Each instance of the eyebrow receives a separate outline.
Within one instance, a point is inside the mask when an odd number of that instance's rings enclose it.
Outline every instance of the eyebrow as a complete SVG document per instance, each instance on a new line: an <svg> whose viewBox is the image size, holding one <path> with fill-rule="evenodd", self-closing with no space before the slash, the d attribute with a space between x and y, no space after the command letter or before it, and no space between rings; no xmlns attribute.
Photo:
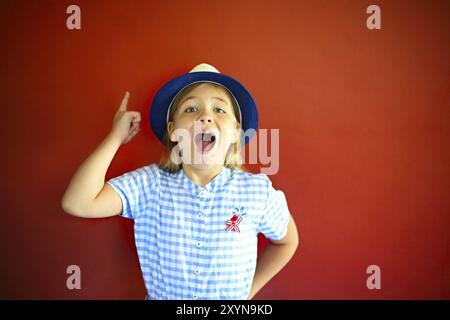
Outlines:
<svg viewBox="0 0 450 320"><path fill-rule="evenodd" d="M186 101L192 99L196 99L199 97L195 96L189 96L185 98L180 102L180 105ZM227 101L219 97L213 97L210 99L216 99L221 101L227 104L230 104Z"/></svg>

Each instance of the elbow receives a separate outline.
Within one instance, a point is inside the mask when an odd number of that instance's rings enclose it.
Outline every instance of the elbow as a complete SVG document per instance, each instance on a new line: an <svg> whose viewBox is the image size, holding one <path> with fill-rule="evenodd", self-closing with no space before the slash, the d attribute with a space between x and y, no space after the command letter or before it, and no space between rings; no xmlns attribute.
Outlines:
<svg viewBox="0 0 450 320"><path fill-rule="evenodd" d="M292 237L292 238L287 244L292 248L293 252L296 252L299 246L299 239L298 235L295 235L295 237Z"/></svg>
<svg viewBox="0 0 450 320"><path fill-rule="evenodd" d="M298 248L300 244L300 238L298 232L296 232L296 236L294 238L295 247Z"/></svg>
<svg viewBox="0 0 450 320"><path fill-rule="evenodd" d="M71 205L65 201L64 197L61 201L61 206L63 210L66 214L73 215L74 215L74 211Z"/></svg>
<svg viewBox="0 0 450 320"><path fill-rule="evenodd" d="M94 218L98 217L92 210L90 205L81 205L77 204L75 205L73 201L69 201L64 196L61 200L61 206L64 212L69 215L80 218Z"/></svg>
<svg viewBox="0 0 450 320"><path fill-rule="evenodd" d="M289 239L286 244L290 247L294 254L296 252L299 246L300 242L299 236L297 232L297 230L295 230L295 232Z"/></svg>
<svg viewBox="0 0 450 320"><path fill-rule="evenodd" d="M295 236L293 238L293 244L294 252L296 252L300 244L300 240L299 235L296 229Z"/></svg>
<svg viewBox="0 0 450 320"><path fill-rule="evenodd" d="M295 244L295 250L297 250L300 244L300 241L298 237L297 240Z"/></svg>
<svg viewBox="0 0 450 320"><path fill-rule="evenodd" d="M298 230L296 225L293 219L291 217L292 221L291 229L292 234L292 238L291 243L292 241L292 245L295 249L295 250L299 247L300 243L300 239Z"/></svg>
<svg viewBox="0 0 450 320"><path fill-rule="evenodd" d="M79 217L78 211L73 204L66 199L66 197L63 197L61 200L61 206L64 212L65 213L69 215Z"/></svg>
<svg viewBox="0 0 450 320"><path fill-rule="evenodd" d="M299 245L299 238L297 234L296 236L292 238L288 245L290 248L292 256L294 256L296 253L298 249Z"/></svg>

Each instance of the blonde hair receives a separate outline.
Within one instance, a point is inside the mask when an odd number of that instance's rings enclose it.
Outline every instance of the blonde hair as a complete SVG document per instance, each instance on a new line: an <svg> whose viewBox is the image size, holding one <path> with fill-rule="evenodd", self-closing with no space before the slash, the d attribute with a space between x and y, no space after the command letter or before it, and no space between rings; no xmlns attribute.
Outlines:
<svg viewBox="0 0 450 320"><path fill-rule="evenodd" d="M164 143L169 153L160 161L159 166L161 169L172 173L177 172L182 169L182 164L178 164L173 161L171 156L173 148L177 147L177 143L171 141L168 132L167 127L164 136ZM234 169L245 170L242 165L241 150L241 134L239 134L236 142L230 145L230 149L228 151L223 165L230 169ZM217 87L222 88L220 85L207 82L198 82L188 86L179 93L173 102L169 114L168 121L173 121L174 116L178 109L180 103L188 94L201 85L210 84ZM241 119L239 118L240 112L238 107L234 99L228 91L227 89L224 89L229 97L230 101L231 101L235 117L239 125L239 130L241 127Z"/></svg>

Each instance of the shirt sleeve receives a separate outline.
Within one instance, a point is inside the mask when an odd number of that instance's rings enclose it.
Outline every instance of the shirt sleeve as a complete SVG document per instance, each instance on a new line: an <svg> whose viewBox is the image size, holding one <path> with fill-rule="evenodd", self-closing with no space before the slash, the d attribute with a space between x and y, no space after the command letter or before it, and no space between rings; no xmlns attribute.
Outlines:
<svg viewBox="0 0 450 320"><path fill-rule="evenodd" d="M272 240L281 240L287 235L287 228L290 218L290 214L284 192L280 190L276 190L272 185L271 181L266 175L267 183L267 194L266 203L257 231L264 234L268 238Z"/></svg>
<svg viewBox="0 0 450 320"><path fill-rule="evenodd" d="M141 213L145 210L148 204L157 193L158 169L157 165L153 164L154 165L145 166L109 180L106 182L117 192L121 199L123 208L119 216L132 219L137 219Z"/></svg>

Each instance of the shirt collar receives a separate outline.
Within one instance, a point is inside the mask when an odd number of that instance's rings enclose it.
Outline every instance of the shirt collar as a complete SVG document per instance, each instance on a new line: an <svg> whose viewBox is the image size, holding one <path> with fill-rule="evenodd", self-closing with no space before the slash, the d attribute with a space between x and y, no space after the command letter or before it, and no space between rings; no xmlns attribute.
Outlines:
<svg viewBox="0 0 450 320"><path fill-rule="evenodd" d="M186 175L183 169L178 172L177 177L178 181L184 188L186 190L193 194L199 194L202 192L213 193L227 182L231 175L231 169L230 169L222 165L221 171L205 186L201 187L196 184L188 177Z"/></svg>

